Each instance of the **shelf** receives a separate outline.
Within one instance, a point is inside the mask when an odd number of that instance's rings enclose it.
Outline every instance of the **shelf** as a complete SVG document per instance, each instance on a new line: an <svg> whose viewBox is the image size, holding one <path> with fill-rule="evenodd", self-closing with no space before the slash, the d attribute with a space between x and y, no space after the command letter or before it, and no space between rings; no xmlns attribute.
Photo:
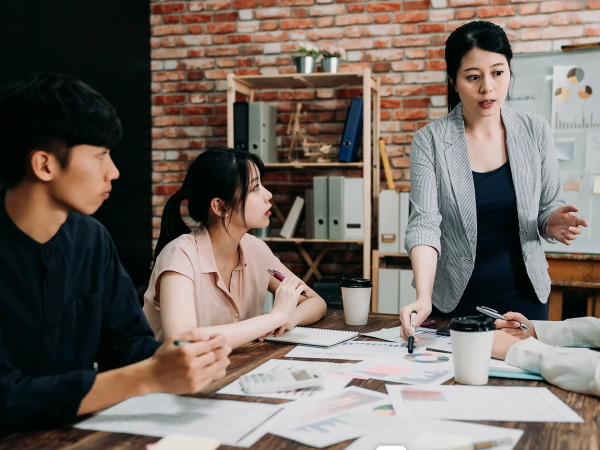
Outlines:
<svg viewBox="0 0 600 450"><path fill-rule="evenodd" d="M279 163L265 163L265 169L302 169L309 168L313 169L328 168L342 168L355 169L357 168L362 169L364 165L364 162L350 163L335 162L329 163L321 163L307 162L297 161L299 162Z"/></svg>
<svg viewBox="0 0 600 450"><path fill-rule="evenodd" d="M283 243L287 242L298 243L348 243L363 244L363 240L331 239L316 239L296 238L286 239L288 238L274 237L268 238L259 238L266 242L279 242Z"/></svg>
<svg viewBox="0 0 600 450"><path fill-rule="evenodd" d="M271 89L308 88L333 88L345 86L363 86L363 73L313 73L311 74L285 74L269 76L270 75L261 76L257 75L239 76L234 77L235 82L243 84L252 89Z"/></svg>

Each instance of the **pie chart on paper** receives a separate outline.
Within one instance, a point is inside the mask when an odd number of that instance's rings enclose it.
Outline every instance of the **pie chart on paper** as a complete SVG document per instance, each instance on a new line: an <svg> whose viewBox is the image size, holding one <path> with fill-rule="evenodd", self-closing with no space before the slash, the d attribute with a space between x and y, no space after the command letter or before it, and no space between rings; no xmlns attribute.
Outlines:
<svg viewBox="0 0 600 450"><path fill-rule="evenodd" d="M580 68L572 68L567 74L567 78L570 83L575 84L576 84L582 81L584 77L584 71Z"/></svg>
<svg viewBox="0 0 600 450"><path fill-rule="evenodd" d="M555 97L560 100L566 100L569 96L569 90L563 87L559 87L555 92Z"/></svg>
<svg viewBox="0 0 600 450"><path fill-rule="evenodd" d="M583 86L579 88L578 94L581 99L586 100L590 98L592 94L592 88L589 86Z"/></svg>

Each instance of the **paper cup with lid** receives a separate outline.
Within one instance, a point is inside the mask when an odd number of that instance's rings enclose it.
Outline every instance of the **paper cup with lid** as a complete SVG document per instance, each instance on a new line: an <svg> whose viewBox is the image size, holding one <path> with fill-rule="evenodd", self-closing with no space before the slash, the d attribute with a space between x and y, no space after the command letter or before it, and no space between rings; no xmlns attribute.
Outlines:
<svg viewBox="0 0 600 450"><path fill-rule="evenodd" d="M370 307L372 287L373 286L371 280L360 278L343 278L340 283L342 294L343 306L345 321L347 325L363 325L367 324Z"/></svg>
<svg viewBox="0 0 600 450"><path fill-rule="evenodd" d="M459 383L469 385L484 385L488 383L489 370L495 327L493 318L481 315L456 318L451 319L450 329L455 376L455 380Z"/></svg>

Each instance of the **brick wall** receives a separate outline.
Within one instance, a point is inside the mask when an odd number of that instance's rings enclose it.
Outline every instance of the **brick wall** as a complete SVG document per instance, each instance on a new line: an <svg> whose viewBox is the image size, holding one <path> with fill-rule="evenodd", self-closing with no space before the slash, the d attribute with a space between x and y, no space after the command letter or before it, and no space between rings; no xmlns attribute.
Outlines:
<svg viewBox="0 0 600 450"><path fill-rule="evenodd" d="M368 2L348 0L217 0L213 1L157 1L152 3L153 137L154 238L158 236L162 204L180 186L190 161L205 147L226 144L226 75L233 70L237 75L294 73L293 58L298 41L309 41L323 46L333 42L347 49L347 61L341 63L341 71L355 72L369 66L382 85L381 129L393 167L393 176L399 189L410 190L408 167L411 141L414 131L446 113L444 44L448 34L462 24L477 19L494 21L505 29L516 54L555 51L565 44L600 41L600 0L569 0L536 2L525 0L435 0ZM256 100L268 101L277 106L281 146L289 142L285 134L286 124L296 102L301 101L309 111L306 127L314 142L338 143L349 97L361 95L361 89L321 89L290 91L263 91L256 94ZM274 199L286 215L294 196L309 188L312 174L293 172L269 172L263 183L276 194ZM361 252L359 247L341 245L323 262L323 272L332 276L342 273L360 274ZM275 249L283 261L299 272L304 268L292 246L287 244ZM276 230L281 224L274 220L271 226Z"/></svg>

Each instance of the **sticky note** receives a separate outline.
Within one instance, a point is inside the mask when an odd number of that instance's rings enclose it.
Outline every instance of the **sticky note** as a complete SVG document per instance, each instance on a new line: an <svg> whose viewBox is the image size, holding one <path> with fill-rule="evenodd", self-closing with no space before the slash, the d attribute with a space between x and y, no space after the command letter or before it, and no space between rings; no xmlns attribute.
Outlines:
<svg viewBox="0 0 600 450"><path fill-rule="evenodd" d="M593 194L600 194L600 175L596 175L594 178L593 190Z"/></svg>
<svg viewBox="0 0 600 450"><path fill-rule="evenodd" d="M152 450L215 450L220 446L220 442L218 439L176 434L172 434L165 437L156 443L152 448Z"/></svg>

